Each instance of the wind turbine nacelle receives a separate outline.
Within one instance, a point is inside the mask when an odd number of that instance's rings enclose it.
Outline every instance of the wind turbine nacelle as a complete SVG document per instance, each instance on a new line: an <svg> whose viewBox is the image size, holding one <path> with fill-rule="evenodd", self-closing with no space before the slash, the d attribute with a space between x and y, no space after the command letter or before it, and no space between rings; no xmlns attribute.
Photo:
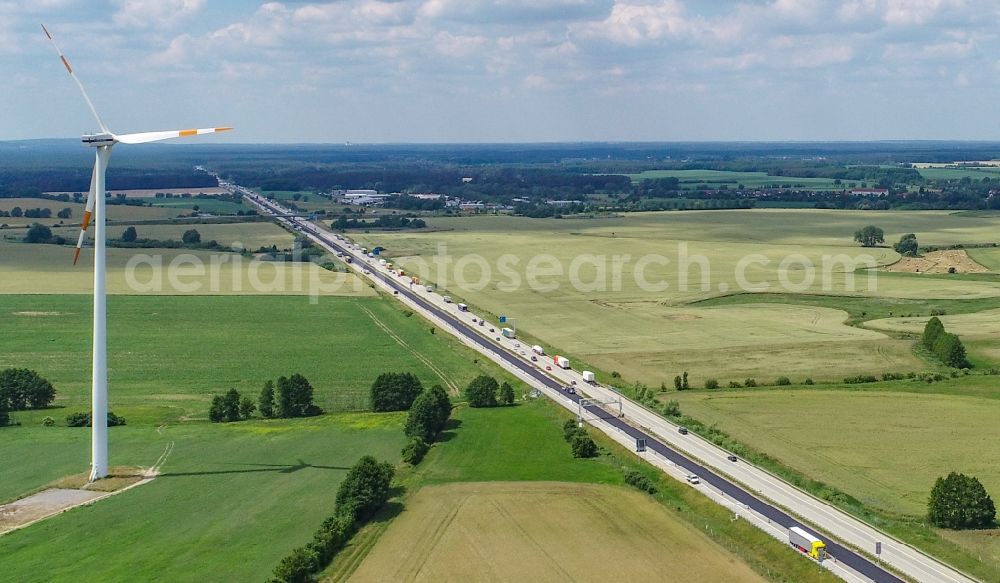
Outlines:
<svg viewBox="0 0 1000 583"><path fill-rule="evenodd" d="M114 145L117 141L112 133L100 133L98 134L89 134L82 136L82 141L85 145L93 147L108 146Z"/></svg>

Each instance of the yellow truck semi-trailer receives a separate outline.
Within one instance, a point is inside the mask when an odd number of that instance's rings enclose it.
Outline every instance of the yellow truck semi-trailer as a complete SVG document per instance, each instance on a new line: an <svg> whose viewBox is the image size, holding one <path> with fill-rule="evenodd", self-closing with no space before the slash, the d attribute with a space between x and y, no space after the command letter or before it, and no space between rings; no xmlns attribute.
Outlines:
<svg viewBox="0 0 1000 583"><path fill-rule="evenodd" d="M817 537L801 528L796 526L789 528L789 543L809 556L818 561L824 560L826 554L825 543Z"/></svg>

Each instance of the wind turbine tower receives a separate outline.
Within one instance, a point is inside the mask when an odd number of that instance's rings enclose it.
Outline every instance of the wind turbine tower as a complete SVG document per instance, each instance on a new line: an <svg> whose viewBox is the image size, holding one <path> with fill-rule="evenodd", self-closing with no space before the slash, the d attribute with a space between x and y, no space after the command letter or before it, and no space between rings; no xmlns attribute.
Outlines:
<svg viewBox="0 0 1000 583"><path fill-rule="evenodd" d="M94 298L92 384L92 453L90 482L106 477L109 471L107 421L108 405L107 358L106 269L106 189L105 185L106 171L113 146L119 143L136 144L155 142L173 138L227 131L233 128L224 127L148 132L118 135L111 132L104 123L75 72L47 29L42 24L42 29L56 51L65 68L77 86L99 126L101 133L84 135L81 142L95 149L95 162L80 234L73 258L73 265L77 263L88 229L91 218L94 218Z"/></svg>

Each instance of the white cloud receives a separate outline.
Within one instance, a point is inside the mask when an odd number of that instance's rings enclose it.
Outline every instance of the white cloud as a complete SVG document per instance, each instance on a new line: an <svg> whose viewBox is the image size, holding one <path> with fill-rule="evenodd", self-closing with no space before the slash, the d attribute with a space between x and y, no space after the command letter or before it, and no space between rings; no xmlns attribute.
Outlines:
<svg viewBox="0 0 1000 583"><path fill-rule="evenodd" d="M969 8L969 4L964 0L887 0L884 13L884 20L891 25L922 25L927 23L943 13L960 14L965 13Z"/></svg>
<svg viewBox="0 0 1000 583"><path fill-rule="evenodd" d="M119 7L119 11L113 16L115 23L123 26L148 27L169 27L186 18L199 12L205 4L204 0L114 0Z"/></svg>
<svg viewBox="0 0 1000 583"><path fill-rule="evenodd" d="M664 0L653 3L644 3L625 0L616 2L611 11L603 21L598 23L586 23L579 29L583 35L603 37L611 41L631 45L668 38L678 39L695 35L703 28L697 21L690 20L686 14L684 5L678 0Z"/></svg>

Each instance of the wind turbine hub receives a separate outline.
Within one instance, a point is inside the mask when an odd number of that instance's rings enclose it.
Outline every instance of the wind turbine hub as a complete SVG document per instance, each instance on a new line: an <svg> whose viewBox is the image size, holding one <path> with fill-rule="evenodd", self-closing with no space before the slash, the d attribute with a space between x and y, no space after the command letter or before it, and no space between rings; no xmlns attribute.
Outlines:
<svg viewBox="0 0 1000 583"><path fill-rule="evenodd" d="M98 134L89 134L82 136L82 141L85 145L93 147L110 146L114 145L116 142L115 136L110 133L100 133Z"/></svg>

